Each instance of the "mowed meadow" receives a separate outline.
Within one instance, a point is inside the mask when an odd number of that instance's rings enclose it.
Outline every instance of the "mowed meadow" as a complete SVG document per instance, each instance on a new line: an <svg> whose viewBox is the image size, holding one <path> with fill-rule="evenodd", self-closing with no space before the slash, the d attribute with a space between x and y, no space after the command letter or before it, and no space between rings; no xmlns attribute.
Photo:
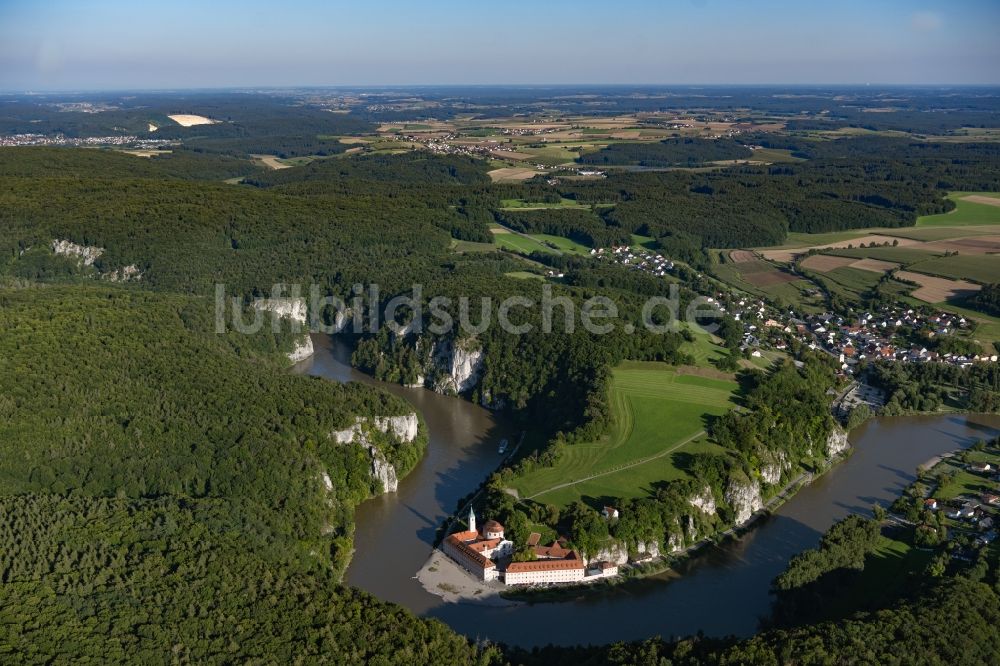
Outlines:
<svg viewBox="0 0 1000 666"><path fill-rule="evenodd" d="M705 431L712 418L734 408L738 384L720 373L693 367L675 367L656 362L625 362L614 369L610 392L614 423L609 433L596 441L569 445L557 466L537 469L518 478L515 487L520 497L546 504L566 505L577 499L608 497L640 497L649 493L653 484L684 475L684 462L692 453L706 451L716 446L708 441Z"/></svg>

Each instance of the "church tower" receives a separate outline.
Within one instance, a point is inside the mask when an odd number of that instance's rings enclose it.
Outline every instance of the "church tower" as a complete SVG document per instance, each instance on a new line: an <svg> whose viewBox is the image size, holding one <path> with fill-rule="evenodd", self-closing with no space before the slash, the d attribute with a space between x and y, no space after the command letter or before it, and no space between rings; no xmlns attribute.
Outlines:
<svg viewBox="0 0 1000 666"><path fill-rule="evenodd" d="M477 532L476 521L476 517L474 511L472 507L470 507L468 518L468 527L469 531Z"/></svg>

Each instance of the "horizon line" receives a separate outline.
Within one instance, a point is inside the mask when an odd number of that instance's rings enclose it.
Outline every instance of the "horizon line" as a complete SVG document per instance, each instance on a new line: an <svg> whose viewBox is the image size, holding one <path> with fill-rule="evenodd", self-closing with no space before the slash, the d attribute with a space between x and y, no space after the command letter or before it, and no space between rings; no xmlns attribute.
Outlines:
<svg viewBox="0 0 1000 666"><path fill-rule="evenodd" d="M16 94L29 95L83 93L127 93L140 92L153 93L211 91L251 91L257 89L272 90L321 89L396 89L419 88L645 88L896 88L1000 88L1000 81L991 83L951 83L851 82L823 83L805 82L783 83L768 82L758 83L447 83L325 84L256 84L183 87L177 86L131 87L34 88L26 89L0 88L0 94Z"/></svg>

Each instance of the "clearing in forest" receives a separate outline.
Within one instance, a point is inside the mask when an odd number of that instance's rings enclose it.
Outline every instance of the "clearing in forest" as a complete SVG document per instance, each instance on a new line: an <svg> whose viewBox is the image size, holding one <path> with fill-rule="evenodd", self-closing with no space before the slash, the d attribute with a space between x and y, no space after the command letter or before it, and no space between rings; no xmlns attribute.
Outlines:
<svg viewBox="0 0 1000 666"><path fill-rule="evenodd" d="M512 483L521 498L548 504L565 504L581 497L634 497L647 493L652 482L683 476L684 462L692 450L702 450L716 446L707 441L705 431L711 419L735 407L734 398L739 384L730 378L724 379L686 373L683 369L656 362L626 362L614 369L609 395L613 418L610 432L593 442L568 445L562 457L554 467L541 467L521 476Z"/></svg>

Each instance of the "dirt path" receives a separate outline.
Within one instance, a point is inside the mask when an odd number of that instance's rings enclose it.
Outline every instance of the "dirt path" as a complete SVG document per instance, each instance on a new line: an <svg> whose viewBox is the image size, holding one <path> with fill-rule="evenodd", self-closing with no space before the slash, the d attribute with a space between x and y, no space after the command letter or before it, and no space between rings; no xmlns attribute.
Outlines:
<svg viewBox="0 0 1000 666"><path fill-rule="evenodd" d="M675 451L679 448L708 433L703 430L694 434L669 448L662 451L656 454L610 470L602 472L580 479L554 486L523 499L532 499L552 491L568 487L594 479L613 474L635 467L640 466L663 457Z"/></svg>

